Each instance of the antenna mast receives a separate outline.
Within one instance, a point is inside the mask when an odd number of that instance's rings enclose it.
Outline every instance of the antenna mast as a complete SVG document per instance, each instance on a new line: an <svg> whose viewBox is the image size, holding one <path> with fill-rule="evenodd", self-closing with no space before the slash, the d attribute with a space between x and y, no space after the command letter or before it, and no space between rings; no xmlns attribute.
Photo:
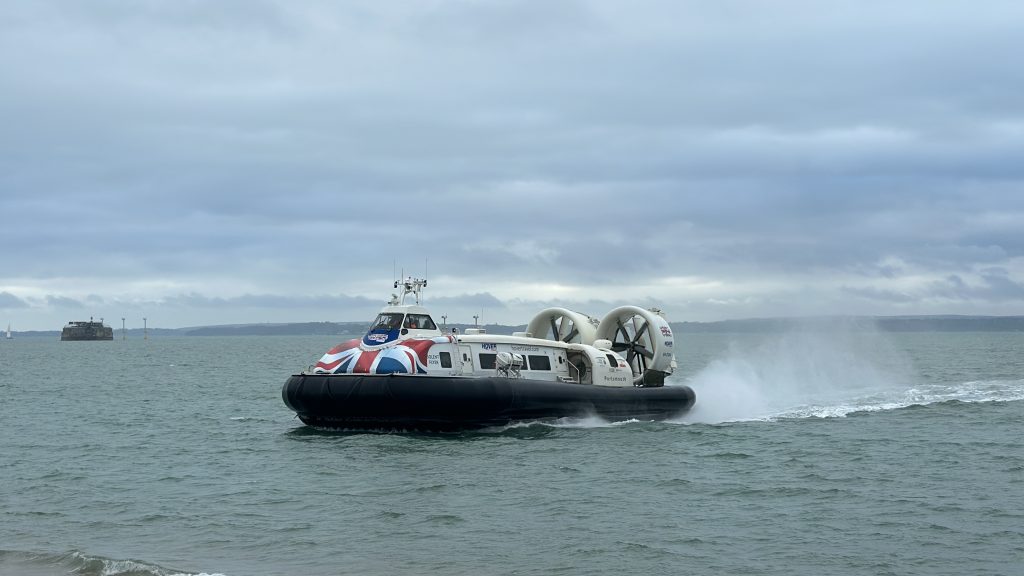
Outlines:
<svg viewBox="0 0 1024 576"><path fill-rule="evenodd" d="M399 301L399 305L405 305L405 299L407 295L412 294L416 305L420 305L422 290L428 285L425 279L414 278L410 276L401 282L395 281L394 288L401 288L402 292Z"/></svg>

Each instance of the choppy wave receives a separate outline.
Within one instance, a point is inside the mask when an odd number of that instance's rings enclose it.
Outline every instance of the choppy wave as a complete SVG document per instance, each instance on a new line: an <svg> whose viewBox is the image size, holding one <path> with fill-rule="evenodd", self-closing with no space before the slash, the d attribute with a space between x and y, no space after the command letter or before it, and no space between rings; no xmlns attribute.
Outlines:
<svg viewBox="0 0 1024 576"><path fill-rule="evenodd" d="M154 564L132 559L115 559L93 556L77 551L60 554L37 553L18 551L0 551L0 574L17 574L25 576L208 576L224 576L220 574L211 574L203 572L190 572L162 567Z"/></svg>
<svg viewBox="0 0 1024 576"><path fill-rule="evenodd" d="M854 413L873 412L902 409L914 406L924 406L956 401L967 403L1017 401L1024 400L1024 380L1008 381L967 382L956 386L938 385L916 387L899 392L887 392L852 398L845 402L829 405L811 405L795 406L772 415L767 419L798 418L818 417L816 418L844 417Z"/></svg>

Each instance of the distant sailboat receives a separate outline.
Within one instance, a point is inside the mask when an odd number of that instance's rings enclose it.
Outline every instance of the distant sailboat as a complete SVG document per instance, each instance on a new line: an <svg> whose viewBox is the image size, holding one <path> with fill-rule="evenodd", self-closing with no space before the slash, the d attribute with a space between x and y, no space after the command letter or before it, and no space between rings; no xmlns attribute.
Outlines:
<svg viewBox="0 0 1024 576"><path fill-rule="evenodd" d="M6 332L6 339L12 339L12 334L10 324L9 322Z"/></svg>

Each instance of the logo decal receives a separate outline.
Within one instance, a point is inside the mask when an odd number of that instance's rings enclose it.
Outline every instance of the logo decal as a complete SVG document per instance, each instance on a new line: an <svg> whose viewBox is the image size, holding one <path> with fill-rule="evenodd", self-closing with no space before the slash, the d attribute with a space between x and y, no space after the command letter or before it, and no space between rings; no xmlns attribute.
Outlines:
<svg viewBox="0 0 1024 576"><path fill-rule="evenodd" d="M363 344L370 347L377 346L400 339L400 334L398 329L393 329L373 328L362 339Z"/></svg>

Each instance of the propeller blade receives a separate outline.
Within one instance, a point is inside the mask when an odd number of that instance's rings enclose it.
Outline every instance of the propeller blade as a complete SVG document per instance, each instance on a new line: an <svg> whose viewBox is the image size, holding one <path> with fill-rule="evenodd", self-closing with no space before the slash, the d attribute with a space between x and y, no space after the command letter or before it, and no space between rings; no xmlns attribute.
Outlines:
<svg viewBox="0 0 1024 576"><path fill-rule="evenodd" d="M648 359L654 359L654 352L645 347L641 345L636 345L632 348L639 354Z"/></svg>
<svg viewBox="0 0 1024 576"><path fill-rule="evenodd" d="M637 330L632 341L635 342L639 342L640 339L646 335L646 331L648 326L648 323L645 318L645 321L641 327L641 328Z"/></svg>
<svg viewBox="0 0 1024 576"><path fill-rule="evenodd" d="M611 350L618 352L629 349L631 348L628 344L620 342L616 342L612 344Z"/></svg>
<svg viewBox="0 0 1024 576"><path fill-rule="evenodd" d="M561 339L564 342L569 342L579 334L579 332L576 328L575 325L568 335Z"/></svg>
<svg viewBox="0 0 1024 576"><path fill-rule="evenodd" d="M628 332L621 321L621 319L617 319L617 328L615 334L616 338L620 332L622 333L624 342L630 342L631 338Z"/></svg>
<svg viewBox="0 0 1024 576"><path fill-rule="evenodd" d="M559 338L559 330L558 326L555 321L555 318L551 317L550 321L552 332L553 339L558 340Z"/></svg>

